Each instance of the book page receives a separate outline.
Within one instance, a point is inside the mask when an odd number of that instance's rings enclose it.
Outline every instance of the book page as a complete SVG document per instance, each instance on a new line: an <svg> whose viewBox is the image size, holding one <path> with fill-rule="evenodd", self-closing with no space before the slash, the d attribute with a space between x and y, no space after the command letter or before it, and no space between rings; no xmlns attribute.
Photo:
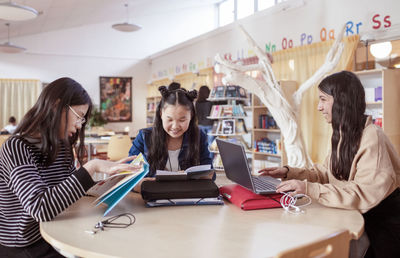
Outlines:
<svg viewBox="0 0 400 258"><path fill-rule="evenodd" d="M185 173L195 172L199 171L200 173L200 171L209 170L211 169L211 165L209 164L205 164L207 165L201 165L189 167L189 168L185 170Z"/></svg>
<svg viewBox="0 0 400 258"><path fill-rule="evenodd" d="M206 164L208 165L201 165L190 167L184 171L175 171L157 170L156 173L156 180L166 181L171 180L177 180L198 179L205 177L204 178L210 175L215 171L212 169L210 164Z"/></svg>
<svg viewBox="0 0 400 258"><path fill-rule="evenodd" d="M138 172L130 171L132 172L122 172L111 176L105 179L98 182L87 191L87 193L88 195L99 196L103 194L104 193L118 182L128 175L133 174Z"/></svg>
<svg viewBox="0 0 400 258"><path fill-rule="evenodd" d="M186 174L185 171L176 171L160 170L156 170L156 176L161 176L176 175L184 175Z"/></svg>
<svg viewBox="0 0 400 258"><path fill-rule="evenodd" d="M111 188L124 178L129 175L137 174L139 172L137 171L124 171L110 176L105 179L98 182L87 191L87 194L90 195L96 196L100 196L107 192ZM140 165L143 161L143 157L141 153L130 163L133 165ZM128 177L131 178L133 177Z"/></svg>

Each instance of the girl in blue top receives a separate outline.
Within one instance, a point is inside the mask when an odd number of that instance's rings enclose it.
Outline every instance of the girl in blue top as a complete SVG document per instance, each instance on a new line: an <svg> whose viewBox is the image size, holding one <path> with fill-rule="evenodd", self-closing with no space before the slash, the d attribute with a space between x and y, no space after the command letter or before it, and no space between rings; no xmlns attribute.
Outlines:
<svg viewBox="0 0 400 258"><path fill-rule="evenodd" d="M212 164L208 148L207 137L204 133L200 131L197 125L197 119L193 101L197 96L197 90L188 91L182 88L170 90L163 86L158 87L162 98L157 108L153 127L140 130L129 152L129 155L136 155L141 152L144 154L150 165L149 177L154 177L156 170L164 170L175 171L184 170L192 166L199 165Z"/></svg>

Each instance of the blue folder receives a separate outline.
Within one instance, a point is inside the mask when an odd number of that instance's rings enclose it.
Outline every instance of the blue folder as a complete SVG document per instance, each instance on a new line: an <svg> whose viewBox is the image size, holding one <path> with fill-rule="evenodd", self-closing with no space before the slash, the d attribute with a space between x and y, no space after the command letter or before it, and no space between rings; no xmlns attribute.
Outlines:
<svg viewBox="0 0 400 258"><path fill-rule="evenodd" d="M143 162L143 171L139 173L134 177L120 185L104 196L99 199L96 205L96 206L100 204L100 203L104 203L108 205L108 207L103 216L107 215L116 204L123 198L134 188L136 184L142 180L147 174L149 171L149 166L143 155L144 164Z"/></svg>

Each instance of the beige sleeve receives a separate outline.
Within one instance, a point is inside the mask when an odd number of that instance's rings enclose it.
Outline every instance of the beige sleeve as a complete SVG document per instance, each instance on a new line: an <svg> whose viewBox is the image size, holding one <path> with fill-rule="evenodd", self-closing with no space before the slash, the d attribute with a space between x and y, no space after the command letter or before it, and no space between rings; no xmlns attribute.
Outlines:
<svg viewBox="0 0 400 258"><path fill-rule="evenodd" d="M325 160L324 164L320 165L321 164L314 164L312 168L311 169L301 168L288 167L289 169L286 180L293 179L303 180L307 180L309 182L327 183L329 182L328 175L328 165L329 155Z"/></svg>
<svg viewBox="0 0 400 258"><path fill-rule="evenodd" d="M395 173L391 160L399 156L393 157L389 154L387 147L387 141L375 131L363 136L362 142L353 162L350 174L349 181L343 181L332 179L330 183L326 184L307 182L307 195L326 206L348 209L355 209L359 210L363 213L376 206L397 187Z"/></svg>

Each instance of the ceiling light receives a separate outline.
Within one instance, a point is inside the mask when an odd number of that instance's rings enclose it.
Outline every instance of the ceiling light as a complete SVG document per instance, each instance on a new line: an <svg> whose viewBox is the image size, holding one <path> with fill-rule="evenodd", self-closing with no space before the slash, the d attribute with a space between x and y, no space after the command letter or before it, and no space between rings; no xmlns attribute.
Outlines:
<svg viewBox="0 0 400 258"><path fill-rule="evenodd" d="M127 13L127 22L121 23L116 24L112 25L112 28L119 31L126 32L131 32L136 31L141 29L141 26L135 24L129 23L129 11L128 4L123 5L126 7Z"/></svg>
<svg viewBox="0 0 400 258"><path fill-rule="evenodd" d="M390 41L386 41L388 42L375 43L370 45L370 51L372 55L376 58L383 58L388 57L392 50L392 45Z"/></svg>
<svg viewBox="0 0 400 258"><path fill-rule="evenodd" d="M10 24L8 23L4 24L8 27L8 41L6 43L2 44L0 44L0 52L7 53L18 53L22 52L26 50L25 48L14 45L10 43Z"/></svg>
<svg viewBox="0 0 400 258"><path fill-rule="evenodd" d="M32 19L37 17L39 12L32 8L27 6L23 6L12 2L10 1L11 2L4 3L0 3L0 19L12 21L20 21Z"/></svg>

